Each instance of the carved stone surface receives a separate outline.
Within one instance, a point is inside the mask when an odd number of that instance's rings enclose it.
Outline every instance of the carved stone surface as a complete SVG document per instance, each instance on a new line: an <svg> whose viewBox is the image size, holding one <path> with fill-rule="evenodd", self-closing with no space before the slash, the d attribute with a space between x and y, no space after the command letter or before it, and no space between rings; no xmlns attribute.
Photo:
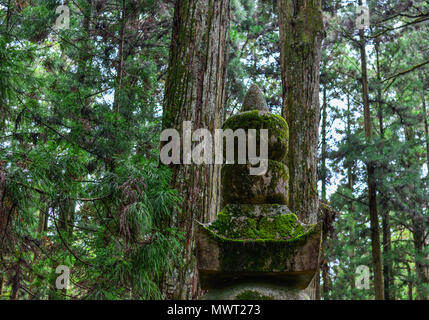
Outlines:
<svg viewBox="0 0 429 320"><path fill-rule="evenodd" d="M203 225L199 224L196 235L198 268L200 276L201 285L203 289L221 287L232 282L237 282L261 280L266 280L294 288L305 289L313 278L317 268L321 236L320 225L316 225L306 235L294 240L236 240L224 238L215 234Z"/></svg>
<svg viewBox="0 0 429 320"><path fill-rule="evenodd" d="M237 114L230 117L225 122L222 127L225 130L230 129L234 132L239 129L247 130L252 129L256 129L256 150L260 150L260 145L259 147L260 140L259 138L261 129L267 129L268 131L268 142L268 159L272 160L281 161L285 158L288 150L289 136L289 129L285 120L280 116L271 114L267 111L258 111L254 110ZM237 138L234 146L237 151ZM246 140L246 145L249 145L247 138Z"/></svg>
<svg viewBox="0 0 429 320"><path fill-rule="evenodd" d="M269 111L268 110L268 106L266 101L261 90L260 89L256 84L252 84L245 96L244 101L242 107L242 111L257 110Z"/></svg>
<svg viewBox="0 0 429 320"><path fill-rule="evenodd" d="M264 175L249 175L250 164L227 164L222 167L222 197L224 208L217 216L216 220L206 225L196 224L196 248L197 264L201 287L209 290L206 299L310 299L304 290L313 279L318 268L319 255L321 239L321 224L305 225L287 208L289 172L282 160L287 156L289 133L286 121L281 117L270 114L262 93L256 85L252 85L247 94L240 114L231 117L224 123L223 128L232 130L245 129L247 134L249 129L268 129L268 141L260 141L258 133L256 137L257 143L268 143L268 168ZM237 151L237 141L234 147Z"/></svg>
<svg viewBox="0 0 429 320"><path fill-rule="evenodd" d="M249 175L250 164L244 165L234 164L236 165L224 165L221 172L222 186L222 197L225 204L259 204L270 203L287 204L288 194L288 185L289 175L287 167L282 163L270 160L268 163L268 169L264 175Z"/></svg>

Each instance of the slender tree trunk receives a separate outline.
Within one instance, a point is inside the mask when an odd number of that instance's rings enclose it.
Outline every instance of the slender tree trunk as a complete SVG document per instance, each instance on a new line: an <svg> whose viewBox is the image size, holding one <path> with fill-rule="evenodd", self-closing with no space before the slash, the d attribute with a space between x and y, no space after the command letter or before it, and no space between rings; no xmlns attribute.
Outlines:
<svg viewBox="0 0 429 320"><path fill-rule="evenodd" d="M325 259L322 264L322 269L323 289L323 294L324 300L329 300L329 296L331 289L331 280L329 274L329 266L327 261Z"/></svg>
<svg viewBox="0 0 429 320"><path fill-rule="evenodd" d="M408 300L413 300L413 282L409 279L412 279L412 276L411 269L408 263L406 264L407 268L408 282Z"/></svg>
<svg viewBox="0 0 429 320"><path fill-rule="evenodd" d="M321 292L320 281L321 283L320 268L316 274L315 283L315 300L321 300Z"/></svg>
<svg viewBox="0 0 429 320"><path fill-rule="evenodd" d="M389 210L385 209L382 209L382 221L383 243L383 251L384 259L383 270L384 286L385 300L394 300L394 296L391 285L393 285L393 281L392 264L388 256L391 251L391 240L390 219ZM381 206L384 206L383 201L381 201Z"/></svg>
<svg viewBox="0 0 429 320"><path fill-rule="evenodd" d="M321 180L322 184L321 188L322 192L322 201L326 202L326 189L327 175L326 160L327 144L326 137L327 115L327 91L325 85L323 89L322 122L322 133L321 141L322 139L321 152ZM323 278L324 283L326 274L323 274L325 272L324 268L328 268L328 264L325 257L326 236L327 235L323 234L321 250L320 257L320 263L319 265L321 270L318 270L316 277L316 300L321 300L322 295L321 292L321 285L320 287L321 278L320 276L322 271L322 280Z"/></svg>
<svg viewBox="0 0 429 320"><path fill-rule="evenodd" d="M48 231L49 215L48 215L50 208L48 205L46 209L47 214L45 214L45 218L44 227L43 231L46 232L44 231Z"/></svg>
<svg viewBox="0 0 429 320"><path fill-rule="evenodd" d="M351 112L350 97L351 96L347 95L347 114L346 119L347 117L346 128L346 137L347 141L350 141L351 133L351 123L352 125ZM347 186L353 193L354 183L353 166L353 162L351 161L347 161ZM349 206L350 206L349 210L352 211L354 210L354 205L353 201L350 201Z"/></svg>
<svg viewBox="0 0 429 320"><path fill-rule="evenodd" d="M415 190L420 187L419 185L421 180L419 167L420 160L418 155L411 154L407 161L407 166L410 173L414 180L409 183L408 187L410 191L408 202L409 214L411 219L412 225L415 260L417 279L416 285L418 298L420 300L429 300L429 294L426 287L429 287L429 277L428 273L429 269L429 262L425 253L425 242L427 226L421 205L424 199L420 199L419 195ZM405 126L405 138L410 145L415 145L415 134L413 128L407 124Z"/></svg>
<svg viewBox="0 0 429 320"><path fill-rule="evenodd" d="M7 5L6 21L5 28L6 33L10 32L9 31L10 18L11 16L12 11L11 4L12 6L11 1L12 0L8 0Z"/></svg>
<svg viewBox="0 0 429 320"><path fill-rule="evenodd" d="M351 194L353 194L354 188L354 175L353 171L354 163L347 158L347 188L349 189ZM346 137L347 141L350 141L351 137L352 114L351 111L350 97L351 96L347 95L347 105L346 128ZM353 290L356 286L355 281L355 273L351 271L350 276L350 285ZM353 200L348 201L348 212L353 213L355 209ZM356 267L352 262L353 269Z"/></svg>
<svg viewBox="0 0 429 320"><path fill-rule="evenodd" d="M171 47L166 83L163 122L163 128L174 128L181 132L183 121L192 121L193 129L202 128L209 129L214 137L214 130L221 127L223 120L225 97L225 82L227 62L227 36L229 32L230 8L229 0L225 1L193 0L176 0ZM220 165L184 165L184 158L182 154L182 165L173 166L173 185L184 199L180 212L174 217L172 224L185 233L184 248L183 252L185 267L176 269L176 273L170 276L164 291L167 298L177 298L182 299L199 298L202 293L197 282L198 277L194 254L194 221L207 222L215 217L220 208Z"/></svg>
<svg viewBox="0 0 429 320"><path fill-rule="evenodd" d="M427 162L428 178L429 176L429 130L428 117L427 112L425 95L425 91L423 89L422 98L422 104L423 118L425 131L426 149L426 158Z"/></svg>
<svg viewBox="0 0 429 320"><path fill-rule="evenodd" d="M17 300L21 282L21 272L20 267L18 264L15 268L15 271L13 277L12 276L11 287L10 300Z"/></svg>
<svg viewBox="0 0 429 320"><path fill-rule="evenodd" d="M325 211L324 222L324 227L322 233L322 239L320 259L320 265L323 283L322 292L323 290L323 296L324 300L329 300L330 298L331 285L331 281L329 273L329 262L326 255L326 251L328 247L328 238L329 230L327 226L330 222L326 215L327 214ZM319 274L320 276L320 271Z"/></svg>
<svg viewBox="0 0 429 320"><path fill-rule="evenodd" d="M427 173L427 177L429 177L429 126L427 112L425 95L425 91L423 89L422 98L422 103L423 115L425 132L426 148L426 152L427 168L428 172ZM425 278L426 283L429 285L429 256L425 257L426 264L423 271L423 274ZM429 246L429 238L425 233L425 227L423 230L423 237L426 237L426 242L423 243L423 247L428 246ZM429 292L426 297L426 300L429 300Z"/></svg>
<svg viewBox="0 0 429 320"><path fill-rule="evenodd" d="M375 178L375 166L371 161L366 162L367 170L369 206L369 210L371 230L371 236L372 256L374 268L374 276L375 298L377 300L384 300L384 288L382 268L382 260L380 240L379 220L378 216L376 183ZM367 71L366 44L364 29L361 29L359 33L360 35L360 48L362 77L362 90L364 109L364 119L365 135L368 143L372 142L372 133L371 118L369 100L369 95ZM362 1L359 0L359 5L362 5Z"/></svg>
<svg viewBox="0 0 429 320"><path fill-rule="evenodd" d="M40 203L42 204L42 208L39 209L39 213L37 231L37 238L40 239L43 234L46 230L47 225L46 213L49 209L47 205L46 206L47 198L47 197L43 195L40 199ZM34 281L35 273L32 269L29 272L29 286L28 291L31 292L33 287ZM33 254L34 254L33 259L33 264L34 266L39 258L40 251L38 250L40 249L36 249Z"/></svg>
<svg viewBox="0 0 429 320"><path fill-rule="evenodd" d="M428 275L429 265L426 254L424 254L425 250L425 226L424 219L423 215L418 215L413 218L413 238L415 253L415 259L417 278L417 292L419 300L429 300L429 293L427 288L429 287L429 280Z"/></svg>
<svg viewBox="0 0 429 320"><path fill-rule="evenodd" d="M42 208L39 212L38 222L37 233L39 237L44 231L45 231L47 226L46 225L47 220L46 218L46 214L44 210L48 210L44 208ZM46 201L44 197L43 197L41 201L42 204Z"/></svg>
<svg viewBox="0 0 429 320"><path fill-rule="evenodd" d="M322 118L322 135L321 158L322 156L321 163L321 172L322 178L321 176L322 184L322 201L326 202L327 198L326 199L326 194L327 172L326 160L327 152L327 140L326 136L327 134L326 130L327 124L327 96L326 89L324 86L323 93Z"/></svg>
<svg viewBox="0 0 429 320"><path fill-rule="evenodd" d="M385 300L389 300L394 299L394 297L391 286L393 283L393 276L392 263L390 259L389 255L391 251L391 239L390 216L389 209L388 211L385 199L381 196L380 201L381 215L382 219L383 249L383 268L384 290ZM384 139L384 122L382 87L380 66L379 55L379 42L376 42L375 45L376 58L377 88L377 95L378 113L379 129L381 138Z"/></svg>
<svg viewBox="0 0 429 320"><path fill-rule="evenodd" d="M121 21L120 34L118 50L118 55L116 71L116 86L114 104L114 111L119 113L120 107L120 93L122 85L122 81L124 66L124 47L125 31L127 20L127 14L126 1L122 0Z"/></svg>

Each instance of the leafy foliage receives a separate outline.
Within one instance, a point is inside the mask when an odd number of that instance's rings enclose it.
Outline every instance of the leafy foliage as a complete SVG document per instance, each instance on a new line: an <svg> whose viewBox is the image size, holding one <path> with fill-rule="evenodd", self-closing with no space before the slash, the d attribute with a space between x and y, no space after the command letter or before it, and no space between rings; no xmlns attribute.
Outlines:
<svg viewBox="0 0 429 320"><path fill-rule="evenodd" d="M180 201L176 191L169 188L170 172L168 168L158 166L158 136L161 128L158 110L167 50L170 4L159 1L127 2L107 1L77 1L68 4L71 8L70 29L54 30L56 1L13 1L1 4L0 20L1 130L0 175L1 179L0 216L1 246L0 266L3 297L40 299L51 298L121 299L126 298L150 299L162 297L160 290L163 276L178 259L180 235L166 223L179 208ZM71 270L71 285L69 290L56 290L55 284L57 265L67 265Z"/></svg>

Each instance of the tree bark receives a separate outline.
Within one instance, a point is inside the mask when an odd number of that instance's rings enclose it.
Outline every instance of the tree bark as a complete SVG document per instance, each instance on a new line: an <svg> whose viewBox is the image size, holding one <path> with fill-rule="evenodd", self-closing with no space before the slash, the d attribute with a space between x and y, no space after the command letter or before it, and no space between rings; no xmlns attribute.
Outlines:
<svg viewBox="0 0 429 320"><path fill-rule="evenodd" d="M423 112L424 128L425 132L426 148L426 152L427 168L428 172L427 173L427 177L429 177L429 128L427 112L425 94L425 90L423 90L422 97L422 106ZM425 259L427 262L422 271L423 271L422 275L424 276L425 281L429 284L429 256L426 256ZM429 240L427 236L425 234L425 228L423 228L423 237L426 237L427 241L422 243L423 247L424 248L429 245ZM428 293L424 299L429 300L429 294Z"/></svg>
<svg viewBox="0 0 429 320"><path fill-rule="evenodd" d="M288 123L290 132L289 153L286 161L290 171L289 190L289 207L304 223L315 223L318 218L317 165L317 158L318 132L320 116L319 91L321 44L325 34L320 1L300 0L278 0L278 8L281 55L281 75L283 91L283 103L282 114Z"/></svg>
<svg viewBox="0 0 429 320"><path fill-rule="evenodd" d="M16 266L14 274L11 280L11 291L9 299L12 300L17 300L18 298L19 291L21 282L21 272L19 264L18 266Z"/></svg>
<svg viewBox="0 0 429 320"><path fill-rule="evenodd" d="M320 0L278 0L279 31L280 35L282 94L283 101L282 114L289 126L289 151L286 162L290 172L288 205L303 223L316 223L319 217L319 203L317 187L317 156L320 113L319 92L321 45L325 34ZM312 299L316 299L316 286L314 280L307 289Z"/></svg>
<svg viewBox="0 0 429 320"><path fill-rule="evenodd" d="M429 279L428 277L429 265L427 261L427 256L424 255L425 249L425 226L424 219L423 215L419 214L412 218L413 226L413 238L415 253L415 259L417 278L417 293L420 300L429 300L429 294L427 291L426 287L429 286Z"/></svg>
<svg viewBox="0 0 429 320"><path fill-rule="evenodd" d="M76 202L73 200L68 200L61 200L58 206L58 213L59 221L58 225L60 231L64 231L70 239L73 235L73 232L75 220L75 210Z"/></svg>
<svg viewBox="0 0 429 320"><path fill-rule="evenodd" d="M427 168L428 172L427 175L429 178L429 128L427 112L425 95L425 91L423 89L422 96L422 105L423 117L425 134L426 146L426 152Z"/></svg>
<svg viewBox="0 0 429 320"><path fill-rule="evenodd" d="M321 149L321 184L322 182L321 191L322 201L326 202L326 193L327 171L326 162L327 144L326 137L327 115L327 92L326 85L324 85L323 88L322 121L322 128L321 132L322 136L321 138L322 142ZM324 297L326 298L329 293L324 290L328 287L325 281L330 281L326 278L329 278L328 265L325 255L327 240L327 235L322 233L322 241L320 257L320 268L316 275L316 300L321 300L322 296L321 287L320 285L321 279L320 275L322 271L323 287Z"/></svg>
<svg viewBox="0 0 429 320"><path fill-rule="evenodd" d="M43 196L42 198L41 196L41 201L42 207L39 211L38 223L37 230L37 234L39 238L43 233L43 232L47 231L47 216L46 211L47 213L49 209L48 206L43 205L47 202L47 198Z"/></svg>
<svg viewBox="0 0 429 320"><path fill-rule="evenodd" d="M351 115L351 110L350 97L351 96L347 95L347 102L346 133L346 137L347 141L350 141L351 135L351 126L352 122ZM353 193L354 185L354 176L353 169L354 163L351 161L347 161L347 186ZM354 205L353 201L350 201L349 206L349 210L352 211L354 210Z"/></svg>
<svg viewBox="0 0 429 320"><path fill-rule="evenodd" d="M420 173L418 168L420 160L418 156L412 154L407 159L407 166L414 181L411 181L408 186L410 194L408 198L409 215L411 220L413 237L415 266L417 278L416 286L417 290L417 295L419 300L429 300L429 295L426 291L425 287L429 285L429 277L428 273L429 269L429 263L427 262L427 258L424 254L425 250L425 242L427 225L421 206L425 199L421 199L415 190L420 187ZM405 124L405 135L406 141L412 145L415 145L415 134L413 129L409 124Z"/></svg>
<svg viewBox="0 0 429 320"><path fill-rule="evenodd" d="M393 284L393 280L392 265L391 261L387 257L391 251L391 239L390 218L389 211L385 209L382 209L382 221L383 243L383 249L384 261L383 268L384 288L385 300L394 300L394 296L391 285ZM381 203L383 207L383 202L381 202Z"/></svg>
<svg viewBox="0 0 429 320"><path fill-rule="evenodd" d="M382 261L380 239L379 220L378 216L376 183L375 178L375 167L373 163L368 160L366 164L367 170L368 191L369 205L369 209L371 232L371 237L372 257L374 269L375 300L384 300L384 288L382 268ZM360 49L362 78L362 91L364 110L364 119L365 135L368 143L372 141L372 130L370 110L369 99L368 79L367 72L366 42L363 28L359 31L360 39ZM362 1L359 0L359 5L362 5Z"/></svg>
<svg viewBox="0 0 429 320"><path fill-rule="evenodd" d="M407 271L407 282L408 296L408 300L413 300L413 286L412 275L411 268L408 262L405 262L406 267Z"/></svg>
<svg viewBox="0 0 429 320"><path fill-rule="evenodd" d="M387 204L384 198L382 196L380 199L380 203L382 222L382 230L383 240L382 244L383 250L383 268L384 290L385 300L389 300L394 299L394 296L391 285L394 283L392 270L393 264L388 257L391 251L391 240L390 217L389 209L387 209ZM381 138L384 139L384 114L383 110L382 93L382 83L380 67L379 53L379 43L377 40L375 44L376 60L377 86L377 95L378 113L379 129Z"/></svg>
<svg viewBox="0 0 429 320"><path fill-rule="evenodd" d="M127 11L126 4L125 0L122 0L121 19L120 36L118 46L118 56L116 68L116 85L114 102L114 106L113 108L115 112L120 112L120 93L122 85L122 80L124 68L124 49L125 31L127 20Z"/></svg>
<svg viewBox="0 0 429 320"><path fill-rule="evenodd" d="M221 127L223 120L225 97L225 84L227 61L227 36L229 32L230 8L229 0L225 1L193 0L176 0L172 38L166 83L163 122L163 128L174 128L181 132L183 121L192 121L193 129L202 128L209 129L214 137L214 130ZM184 165L183 154L181 164L173 166L173 179L172 183L184 200L179 213L175 215L172 224L185 233L184 248L183 252L185 264L185 268L178 268L168 281L164 292L167 298L185 299L199 298L202 293L197 280L198 276L193 252L194 246L194 221L207 222L215 217L220 208L220 165Z"/></svg>
<svg viewBox="0 0 429 320"><path fill-rule="evenodd" d="M321 176L322 184L322 201L327 201L326 194L327 172L326 160L327 152L327 141L326 137L327 117L327 97L326 88L323 88L323 95L322 118L322 132L321 161L321 172L322 178Z"/></svg>

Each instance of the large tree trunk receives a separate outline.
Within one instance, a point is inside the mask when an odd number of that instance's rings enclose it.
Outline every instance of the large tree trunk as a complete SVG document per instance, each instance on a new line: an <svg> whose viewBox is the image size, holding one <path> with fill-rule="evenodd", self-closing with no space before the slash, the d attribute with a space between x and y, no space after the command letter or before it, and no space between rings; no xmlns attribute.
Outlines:
<svg viewBox="0 0 429 320"><path fill-rule="evenodd" d="M372 255L374 271L375 300L384 300L384 288L382 268L382 262L380 238L379 221L377 207L377 196L375 176L375 167L373 163L368 161L366 164L367 169L368 189L371 236ZM367 71L366 42L363 29L359 31L360 37L360 51L361 59L362 81L362 91L364 110L364 119L365 135L368 142L371 142L372 138L372 131L369 98L368 80ZM361 0L358 5L362 5Z"/></svg>
<svg viewBox="0 0 429 320"><path fill-rule="evenodd" d="M317 156L318 134L320 115L319 88L321 49L321 42L325 35L320 1L300 0L278 0L278 7L281 55L281 74L283 90L283 107L282 114L288 123L290 131L289 151L287 162L290 171L289 190L289 207L304 223L316 223L318 216L317 169Z"/></svg>
<svg viewBox="0 0 429 320"><path fill-rule="evenodd" d="M318 208L319 204L317 186L317 153L320 115L319 92L321 45L325 34L320 0L278 0L278 9L281 57L281 74L283 93L283 103L282 114L288 123L290 132L289 151L286 163L290 171L289 190L289 208L305 223L315 223L318 219ZM308 289L312 299L316 298L316 286L313 280Z"/></svg>
<svg viewBox="0 0 429 320"><path fill-rule="evenodd" d="M177 0L175 10L170 57L166 83L163 124L163 128L174 128L181 132L183 121L192 121L193 129L206 128L210 130L214 137L214 129L221 127L223 120L225 97L225 83L227 60L227 53L226 46L229 29L230 7L229 1L187 0ZM220 165L183 165L183 154L181 165L173 166L173 185L184 199L180 212L174 217L172 224L185 232L184 251L185 268L177 268L176 274L170 277L165 290L166 297L184 299L197 298L202 294L197 281L198 277L193 251L194 247L193 233L195 220L206 222L214 218L220 208Z"/></svg>

